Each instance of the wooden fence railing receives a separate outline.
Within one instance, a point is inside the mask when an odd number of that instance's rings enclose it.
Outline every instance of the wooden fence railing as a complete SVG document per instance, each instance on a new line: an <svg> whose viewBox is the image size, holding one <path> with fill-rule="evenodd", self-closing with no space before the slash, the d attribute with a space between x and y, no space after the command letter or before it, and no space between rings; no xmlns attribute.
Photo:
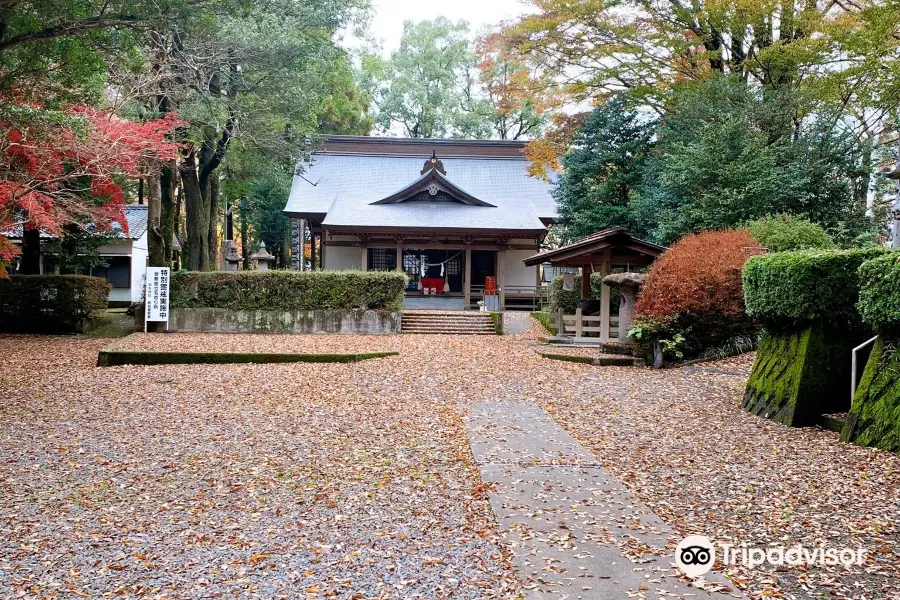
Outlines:
<svg viewBox="0 0 900 600"><path fill-rule="evenodd" d="M609 332L607 337L603 337L602 316L586 316L582 314L582 311L579 307L574 315L565 315L561 308L557 315L557 336L572 335L577 339L589 337L603 341L610 341L619 339L619 321L618 316L610 316L609 321ZM589 332L597 335L587 336Z"/></svg>

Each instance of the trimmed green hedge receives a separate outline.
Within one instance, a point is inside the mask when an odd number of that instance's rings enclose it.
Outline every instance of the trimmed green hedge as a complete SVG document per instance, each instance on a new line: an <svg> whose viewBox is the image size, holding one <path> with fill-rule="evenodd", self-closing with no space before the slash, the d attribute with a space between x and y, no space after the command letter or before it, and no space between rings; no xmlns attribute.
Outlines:
<svg viewBox="0 0 900 600"><path fill-rule="evenodd" d="M861 250L785 252L751 257L743 267L743 289L748 314L770 328L776 330L789 329L816 321L857 325L860 320L856 307L859 296L859 268L862 263L883 254L886 250L879 248Z"/></svg>
<svg viewBox="0 0 900 600"><path fill-rule="evenodd" d="M0 331L11 333L63 333L82 332L86 320L107 309L111 286L106 280L95 277L76 275L35 275L25 276L13 275L6 279L0 279Z"/></svg>
<svg viewBox="0 0 900 600"><path fill-rule="evenodd" d="M893 251L863 263L859 269L860 290L858 308L864 322L877 331L893 339L900 337L900 252Z"/></svg>
<svg viewBox="0 0 900 600"><path fill-rule="evenodd" d="M285 271L246 271L237 273L215 272L180 272L172 276L171 308L222 308L234 310L264 310L401 309L408 280L403 272L359 271L321 271L307 272Z"/></svg>
<svg viewBox="0 0 900 600"><path fill-rule="evenodd" d="M900 353L896 346L889 346L882 337L876 341L866 366L841 435L841 440L863 446L869 446L900 453L900 375Z"/></svg>

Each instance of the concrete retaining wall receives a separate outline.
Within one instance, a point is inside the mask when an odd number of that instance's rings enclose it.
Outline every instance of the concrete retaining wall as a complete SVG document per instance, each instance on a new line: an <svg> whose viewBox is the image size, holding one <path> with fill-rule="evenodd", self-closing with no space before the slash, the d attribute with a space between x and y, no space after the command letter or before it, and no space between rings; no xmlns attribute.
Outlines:
<svg viewBox="0 0 900 600"><path fill-rule="evenodd" d="M170 329L182 332L259 333L304 333L361 334L395 334L400 332L401 316L400 311L376 310L351 310L277 311L253 310L239 311L216 308L200 308L182 309L171 310Z"/></svg>

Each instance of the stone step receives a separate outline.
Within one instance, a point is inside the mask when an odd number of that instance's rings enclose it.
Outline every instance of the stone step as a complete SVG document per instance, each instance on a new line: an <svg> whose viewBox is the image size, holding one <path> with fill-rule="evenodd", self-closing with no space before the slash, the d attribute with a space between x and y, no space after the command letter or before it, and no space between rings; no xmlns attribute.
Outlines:
<svg viewBox="0 0 900 600"><path fill-rule="evenodd" d="M490 320L482 321L481 320L475 321L472 320L466 321L447 319L418 319L402 318L402 323L417 324L442 324L466 326L481 326L485 325L490 326L494 323Z"/></svg>
<svg viewBox="0 0 900 600"><path fill-rule="evenodd" d="M459 311L434 311L420 310L418 311L403 311L401 322L401 333L408 333L443 335L495 335L493 321L490 315L482 312L473 311L469 312Z"/></svg>
<svg viewBox="0 0 900 600"><path fill-rule="evenodd" d="M489 324L494 322L490 319L463 319L441 318L432 318L410 317L403 316L402 319L403 322L444 323L457 323L469 325L474 324Z"/></svg>
<svg viewBox="0 0 900 600"><path fill-rule="evenodd" d="M494 331L493 325L480 325L476 326L456 325L436 325L424 323L403 323L403 329L442 329L458 331Z"/></svg>
<svg viewBox="0 0 900 600"><path fill-rule="evenodd" d="M473 323L491 323L492 321L491 317L481 318L456 318L444 316L443 315L437 316L407 315L403 314L401 318L405 321L419 321L428 322L443 321L450 322Z"/></svg>
<svg viewBox="0 0 900 600"><path fill-rule="evenodd" d="M401 331L402 334L423 335L497 335L492 331L457 331L435 330L411 330L405 329Z"/></svg>

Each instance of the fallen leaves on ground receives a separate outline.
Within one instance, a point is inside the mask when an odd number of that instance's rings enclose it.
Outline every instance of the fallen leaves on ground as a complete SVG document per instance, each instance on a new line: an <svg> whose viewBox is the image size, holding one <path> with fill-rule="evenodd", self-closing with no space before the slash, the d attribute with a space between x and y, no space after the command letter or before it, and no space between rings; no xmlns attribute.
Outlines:
<svg viewBox="0 0 900 600"><path fill-rule="evenodd" d="M595 454L601 464L680 533L699 533L747 544L824 542L872 548L865 568L846 571L832 568L731 570L732 581L752 597L849 597L876 600L900 597L897 518L900 513L900 456L838 443L836 434L812 429L790 429L744 413L738 405L751 360L747 357L671 370L598 367L540 359L531 341L541 330L532 326L525 336L401 336L377 339L398 346L401 356L352 364L216 365L94 368L98 349L108 342L71 338L0 336L0 588L31 597L165 596L170 598L244 596L271 598L514 598L521 588L475 470L461 418L468 402L497 400L538 402ZM278 336L273 344L321 344L361 351L358 336ZM194 336L190 350L241 343L238 336Z"/></svg>
<svg viewBox="0 0 900 600"><path fill-rule="evenodd" d="M398 335L327 335L317 334L295 335L261 334L213 334L193 333L139 334L131 335L114 344L116 350L167 352L263 353L339 354L344 353L360 353L394 351L399 347Z"/></svg>

